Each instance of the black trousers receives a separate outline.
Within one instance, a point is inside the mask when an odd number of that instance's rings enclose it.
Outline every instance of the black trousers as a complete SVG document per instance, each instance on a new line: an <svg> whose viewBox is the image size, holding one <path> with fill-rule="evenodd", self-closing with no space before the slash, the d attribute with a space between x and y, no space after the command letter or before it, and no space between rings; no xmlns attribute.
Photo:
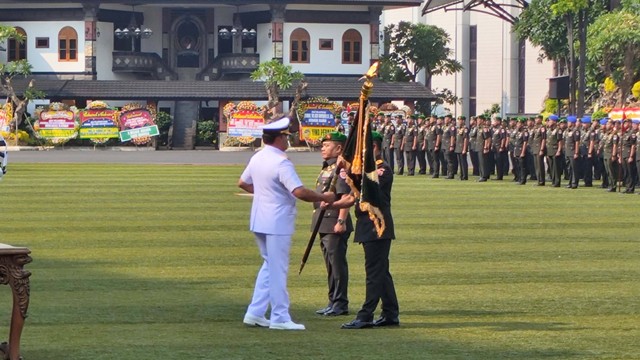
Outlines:
<svg viewBox="0 0 640 360"><path fill-rule="evenodd" d="M512 165L512 171L514 176L514 180L516 181L520 181L520 180L521 168L520 170L521 163L524 163L524 161L520 161L519 153L517 158L512 150L509 154L509 158ZM508 171L504 173L508 175Z"/></svg>
<svg viewBox="0 0 640 360"><path fill-rule="evenodd" d="M395 162L394 155L394 150L388 147L384 148L382 153L383 159L390 167L393 173L394 169Z"/></svg>
<svg viewBox="0 0 640 360"><path fill-rule="evenodd" d="M442 149L441 148L438 152L438 155L440 163L440 169L443 176L446 176L447 174L448 167L447 158L445 155L446 151Z"/></svg>
<svg viewBox="0 0 640 360"><path fill-rule="evenodd" d="M582 157L581 176L584 181L585 186L592 186L593 178L594 158L592 157L588 157L587 155L583 155Z"/></svg>
<svg viewBox="0 0 640 360"><path fill-rule="evenodd" d="M506 152L494 151L492 151L496 173L496 180L501 180L503 179L504 171L504 164L505 160L508 161L508 157Z"/></svg>
<svg viewBox="0 0 640 360"><path fill-rule="evenodd" d="M424 150L418 150L417 153L417 159L419 166L419 174L426 174L427 167L426 162L426 151Z"/></svg>
<svg viewBox="0 0 640 360"><path fill-rule="evenodd" d="M527 174L530 175L530 179L533 180L537 180L537 174L534 162L534 156L531 152L531 151L527 150L525 155L526 159L527 169Z"/></svg>
<svg viewBox="0 0 640 360"><path fill-rule="evenodd" d="M552 184L554 186L559 187L561 183L562 171L564 157L560 155L561 156L557 156L548 156L547 159L549 167L549 171L551 176Z"/></svg>
<svg viewBox="0 0 640 360"><path fill-rule="evenodd" d="M603 157L600 156L596 158L596 164L594 167L594 178L598 178L597 174L602 180L602 187L605 188L609 187L609 179L606 167L605 161Z"/></svg>
<svg viewBox="0 0 640 360"><path fill-rule="evenodd" d="M467 154L457 153L456 152L457 159L458 165L459 163L460 175L460 180L468 180L468 165Z"/></svg>
<svg viewBox="0 0 640 360"><path fill-rule="evenodd" d="M435 177L439 176L441 169L442 165L440 153L441 153L441 150L429 150L432 154L433 158L433 166L434 164L433 171L434 169L433 176Z"/></svg>
<svg viewBox="0 0 640 360"><path fill-rule="evenodd" d="M417 151L413 150L409 150L411 151L405 151L405 155L407 167L408 175L414 175L415 173L415 167L416 163Z"/></svg>
<svg viewBox="0 0 640 360"><path fill-rule="evenodd" d="M362 243L365 257L366 289L366 297L361 309L357 315L357 319L369 322L373 320L374 313L380 301L382 302L382 311L381 316L396 320L399 314L399 306L392 277L389 270L389 256L391 240L376 240Z"/></svg>
<svg viewBox="0 0 640 360"><path fill-rule="evenodd" d="M322 251L327 271L328 293L328 307L331 307L334 311L339 312L348 311L348 266L346 252L347 254L348 240L350 233L344 233L342 234L321 234L321 240L320 244Z"/></svg>
<svg viewBox="0 0 640 360"><path fill-rule="evenodd" d="M636 164L635 160L630 163L628 162L628 158L623 158L622 164L623 168L624 176L624 183L626 190L632 192L635 190L636 179L637 173Z"/></svg>
<svg viewBox="0 0 640 360"><path fill-rule="evenodd" d="M479 176L480 172L479 171L479 159L478 152L473 150L469 152L472 166L472 176Z"/></svg>
<svg viewBox="0 0 640 360"><path fill-rule="evenodd" d="M404 151L397 147L393 150L395 150L395 154L397 167L397 174L402 175L404 172L405 161L404 158Z"/></svg>
<svg viewBox="0 0 640 360"><path fill-rule="evenodd" d="M515 157L515 159L517 166L514 165L514 169L516 169L519 171L516 175L517 179L520 184L526 184L528 173L528 164L526 154L525 157Z"/></svg>

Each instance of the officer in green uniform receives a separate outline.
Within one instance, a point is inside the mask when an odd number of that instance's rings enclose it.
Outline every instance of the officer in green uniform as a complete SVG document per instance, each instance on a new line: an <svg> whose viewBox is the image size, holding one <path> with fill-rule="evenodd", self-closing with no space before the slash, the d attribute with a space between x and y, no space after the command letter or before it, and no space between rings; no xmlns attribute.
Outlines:
<svg viewBox="0 0 640 360"><path fill-rule="evenodd" d="M530 137L530 141L537 181L537 186L544 186L546 177L545 164L544 160L546 153L546 142L547 128L542 124L543 116L541 115L536 115L534 129Z"/></svg>
<svg viewBox="0 0 640 360"><path fill-rule="evenodd" d="M459 116L457 121L456 134L455 148L454 150L456 155L460 170L460 180L468 180L468 166L467 155L469 147L469 130L465 123L466 120L464 116Z"/></svg>
<svg viewBox="0 0 640 360"><path fill-rule="evenodd" d="M577 189L581 169L580 156L579 152L581 135L579 130L577 127L577 117L572 115L567 117L568 128L564 135L565 141L565 165L566 163L569 174L569 184L565 187L573 189Z"/></svg>
<svg viewBox="0 0 640 360"><path fill-rule="evenodd" d="M634 193L636 180L635 155L637 143L637 125L632 126L632 122L630 118L624 120L622 129L621 144L621 156L622 154L621 164L623 168L625 190L624 193L629 194Z"/></svg>
<svg viewBox="0 0 640 360"><path fill-rule="evenodd" d="M455 125L452 121L451 115L446 115L444 119L444 124L442 140L442 151L444 151L444 157L446 165L447 173L447 179L454 179L455 151L455 142L456 130Z"/></svg>
<svg viewBox="0 0 640 360"><path fill-rule="evenodd" d="M562 169L561 161L563 161L562 153L563 151L563 132L558 128L557 123L559 119L557 115L552 114L548 117L547 122L548 130L547 128L546 151L547 159L553 187L560 187L561 183Z"/></svg>
<svg viewBox="0 0 640 360"><path fill-rule="evenodd" d="M394 162L395 162L393 141L392 140L396 130L395 126L391 120L391 117L388 113L385 117L385 121L382 134L383 138L382 145L382 154L384 161L388 163L392 170L394 169Z"/></svg>
<svg viewBox="0 0 640 360"><path fill-rule="evenodd" d="M504 174L508 174L509 167L508 164L510 162L512 166L512 173L514 176L513 181L515 182L519 181L518 177L520 173L518 157L515 153L514 149L515 145L516 138L518 131L518 118L514 117L510 117L508 122L509 126L507 131L508 137L508 151L509 157L507 161L507 165Z"/></svg>
<svg viewBox="0 0 640 360"><path fill-rule="evenodd" d="M513 170L517 169L519 171L516 175L517 182L521 185L525 185L527 180L528 167L526 162L527 158L526 156L529 137L529 132L527 127L525 124L527 119L523 117L519 117L516 126L516 130L513 143L513 154L516 163Z"/></svg>
<svg viewBox="0 0 640 360"><path fill-rule="evenodd" d="M469 122L469 156L471 160L472 168L472 176L479 176L479 165L478 152L476 148L477 143L477 139L479 132L479 127L475 116L471 116Z"/></svg>
<svg viewBox="0 0 640 360"><path fill-rule="evenodd" d="M349 236L353 230L353 225L349 212L349 208L337 209L327 209L322 219L318 218L320 212L318 208L320 203L314 203L314 210L311 227L312 232L317 222L321 221L319 228L320 244L326 266L328 286L328 306L316 311L317 314L327 316L348 315L348 267L346 254ZM342 153L347 137L339 132L333 132L325 135L323 139L321 152L323 159L323 166L316 183L316 191L322 193L324 189L328 188L334 176L336 177L335 191L338 199L349 194L351 190L346 181L346 173L343 169L336 174L336 163L338 156Z"/></svg>
<svg viewBox="0 0 640 360"><path fill-rule="evenodd" d="M425 132L425 144L427 160L428 165L429 169L429 175L434 175L435 169L434 149L437 135L435 129L437 119L435 115L431 115L428 121Z"/></svg>
<svg viewBox="0 0 640 360"><path fill-rule="evenodd" d="M444 157L442 151L442 142L443 134L442 123L444 120L444 118L440 117L437 118L435 126L433 128L434 139L433 144L434 167L435 167L433 178L438 178L441 170L445 174L444 163Z"/></svg>
<svg viewBox="0 0 640 360"><path fill-rule="evenodd" d="M596 135L592 124L592 120L590 116L583 116L580 121L582 128L580 142L581 172L581 176L584 182L584 187L592 187L593 175L593 170L596 150L595 143Z"/></svg>
<svg viewBox="0 0 640 360"><path fill-rule="evenodd" d="M492 120L492 124L491 151L493 155L494 163L496 171L496 180L503 180L504 170L504 161L508 161L507 152L507 141L508 143L507 131L502 127L501 120L500 116L495 116Z"/></svg>
<svg viewBox="0 0 640 360"><path fill-rule="evenodd" d="M425 175L427 170L426 154L427 150L426 145L426 135L428 124L426 123L426 119L424 115L418 115L418 124L417 147L417 160L419 165L419 169L418 174Z"/></svg>
<svg viewBox="0 0 640 360"><path fill-rule="evenodd" d="M529 133L529 141L527 145L526 154L527 173L529 174L529 180L537 181L537 179L534 161L534 156L531 145L531 141L535 127L535 117L533 116L527 119L527 129Z"/></svg>
<svg viewBox="0 0 640 360"><path fill-rule="evenodd" d="M476 145L476 149L478 150L479 162L479 176L478 182L485 182L489 179L490 173L490 168L489 170L491 151L490 153L491 145L491 140L492 136L490 127L488 123L489 121L483 114L478 117L479 120L480 132L477 138Z"/></svg>
<svg viewBox="0 0 640 360"><path fill-rule="evenodd" d="M601 188L605 189L609 189L609 180L606 168L606 164L604 158L604 148L605 138L607 134L607 129L606 129L609 119L607 118L603 118L598 121L598 126L596 129L596 137L597 153L596 166L594 166L594 179L598 180L600 178L602 179Z"/></svg>
<svg viewBox="0 0 640 360"><path fill-rule="evenodd" d="M395 155L397 167L397 175L404 175L404 153L403 142L407 127L402 118L399 114L396 118L396 130L393 136L392 141L394 148Z"/></svg>
<svg viewBox="0 0 640 360"><path fill-rule="evenodd" d="M605 134L602 141L602 149L605 167L609 184L608 191L613 192L617 191L619 176L619 170L618 155L620 139L615 121L608 121L605 130Z"/></svg>
<svg viewBox="0 0 640 360"><path fill-rule="evenodd" d="M408 121L403 139L402 147L404 150L407 168L407 176L415 176L415 166L417 153L417 149L418 127L416 126L415 119L416 119L415 115L409 115Z"/></svg>

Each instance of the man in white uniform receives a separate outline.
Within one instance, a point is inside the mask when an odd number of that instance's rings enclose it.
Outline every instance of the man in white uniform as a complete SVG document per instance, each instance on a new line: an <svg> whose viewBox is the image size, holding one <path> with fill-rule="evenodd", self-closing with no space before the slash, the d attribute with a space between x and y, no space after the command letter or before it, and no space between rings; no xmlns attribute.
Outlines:
<svg viewBox="0 0 640 360"><path fill-rule="evenodd" d="M309 202L334 202L335 193L320 194L304 187L296 172L293 164L287 157L284 151L288 148L289 118L284 118L263 126L263 134L264 148L253 156L241 176L237 186L254 195L250 219L250 230L254 233L260 253L264 261L258 273L252 300L242 321L249 326L258 326L284 330L305 330L304 325L293 322L289 313L289 296L287 290L287 278L291 237L294 231L296 214L296 198ZM269 304L271 308L270 320L265 318Z"/></svg>

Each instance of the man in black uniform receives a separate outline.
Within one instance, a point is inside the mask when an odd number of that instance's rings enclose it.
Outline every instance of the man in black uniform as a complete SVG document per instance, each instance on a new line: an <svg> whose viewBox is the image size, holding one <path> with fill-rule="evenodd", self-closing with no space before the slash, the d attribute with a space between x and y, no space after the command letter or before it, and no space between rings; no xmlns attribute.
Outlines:
<svg viewBox="0 0 640 360"><path fill-rule="evenodd" d="M455 152L460 169L460 180L468 180L468 167L467 154L469 147L469 131L465 124L465 120L466 120L464 116L458 116L458 122L456 131Z"/></svg>
<svg viewBox="0 0 640 360"><path fill-rule="evenodd" d="M320 244L326 266L328 286L328 306L316 311L317 315L331 316L348 315L348 267L346 255L349 235L353 230L353 225L349 213L349 207L340 209L327 209L320 223L319 232L321 240ZM351 191L345 180L347 175L343 169L335 175L337 158L342 153L347 137L339 132L333 132L325 135L322 141L321 155L324 161L322 169L316 183L316 191L322 193L324 189L328 189L333 177L336 176L335 191L337 199L348 196ZM318 220L320 203L314 203L314 211L311 226L312 232Z"/></svg>
<svg viewBox="0 0 640 360"><path fill-rule="evenodd" d="M404 150L406 161L407 166L408 176L415 176L415 171L416 157L418 148L417 145L418 132L418 128L415 123L415 115L410 115L408 119L408 123L405 130L405 134L402 140L402 144L401 146Z"/></svg>
<svg viewBox="0 0 640 360"><path fill-rule="evenodd" d="M392 277L389 270L389 256L391 241L395 239L393 219L391 212L391 192L393 181L393 174L388 166L380 158L380 143L382 139L378 133L373 132L374 152L376 159L379 184L381 191L381 203L379 209L383 215L386 227L382 236L378 237L373 223L370 219L367 212L362 212L357 204L355 207L356 225L354 241L363 244L365 259L366 285L366 297L361 309L357 314L356 319L341 326L342 329L360 329L372 327L393 326L399 325L399 306ZM375 311L380 301L382 302L382 308L381 317L373 321ZM352 196L350 201L333 203L335 207L350 206L354 200Z"/></svg>

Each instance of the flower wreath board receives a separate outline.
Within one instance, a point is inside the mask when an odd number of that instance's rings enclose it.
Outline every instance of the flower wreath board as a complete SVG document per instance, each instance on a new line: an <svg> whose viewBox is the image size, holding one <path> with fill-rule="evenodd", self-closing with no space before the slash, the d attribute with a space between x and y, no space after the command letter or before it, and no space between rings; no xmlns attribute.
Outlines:
<svg viewBox="0 0 640 360"><path fill-rule="evenodd" d="M151 137L159 135L159 130L155 122L156 113L154 108L150 106L144 107L142 105L135 103L131 103L124 106L118 114L120 129L119 135L122 142L132 141L135 145L143 145L148 143L151 141Z"/></svg>
<svg viewBox="0 0 640 360"><path fill-rule="evenodd" d="M298 117L300 120L301 129L299 133L300 140L306 141L308 145L318 146L325 134L334 131L336 126L335 119L335 115L339 105L324 99L311 99L308 101L302 102L298 109Z"/></svg>

